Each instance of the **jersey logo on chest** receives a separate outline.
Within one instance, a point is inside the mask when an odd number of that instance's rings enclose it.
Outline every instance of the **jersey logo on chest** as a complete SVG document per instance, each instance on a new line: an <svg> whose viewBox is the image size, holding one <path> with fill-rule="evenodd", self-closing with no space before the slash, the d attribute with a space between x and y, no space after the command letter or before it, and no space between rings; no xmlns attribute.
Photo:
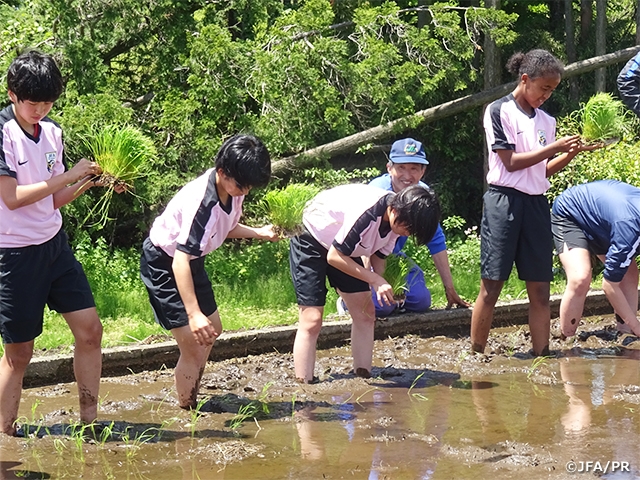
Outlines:
<svg viewBox="0 0 640 480"><path fill-rule="evenodd" d="M45 153L45 156L47 167L48 172L51 173L56 160L56 152L49 152Z"/></svg>
<svg viewBox="0 0 640 480"><path fill-rule="evenodd" d="M546 131L544 130L538 130L537 134L538 138L538 143L542 146L546 146L547 144Z"/></svg>

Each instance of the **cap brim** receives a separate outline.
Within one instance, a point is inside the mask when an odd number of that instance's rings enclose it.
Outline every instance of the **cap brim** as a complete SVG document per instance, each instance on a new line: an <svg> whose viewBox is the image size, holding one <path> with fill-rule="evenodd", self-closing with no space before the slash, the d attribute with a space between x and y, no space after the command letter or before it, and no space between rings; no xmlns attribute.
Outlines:
<svg viewBox="0 0 640 480"><path fill-rule="evenodd" d="M413 163L425 165L428 165L429 163L427 159L414 156L402 156L398 157L390 157L391 162L396 163Z"/></svg>

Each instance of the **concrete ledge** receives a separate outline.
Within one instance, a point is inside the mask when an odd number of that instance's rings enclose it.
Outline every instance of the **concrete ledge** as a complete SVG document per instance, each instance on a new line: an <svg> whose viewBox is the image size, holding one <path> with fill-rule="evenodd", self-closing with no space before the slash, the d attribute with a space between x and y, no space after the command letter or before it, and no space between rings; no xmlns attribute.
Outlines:
<svg viewBox="0 0 640 480"><path fill-rule="evenodd" d="M446 335L452 336L469 335L471 309L455 309L450 310L437 310L421 314L405 314L379 319L376 325L376 339L413 334L425 336ZM211 353L210 359L215 361L229 358L273 352L291 352L297 326L286 326L255 330L223 333L217 341ZM149 345L136 345L103 349L103 376L118 376L140 371L157 369L163 366L173 369L180 353L174 341ZM25 388L74 381L72 355L53 355L34 358L28 368L24 380ZM493 327L527 324L528 300L496 305ZM351 320L325 322L318 341L318 348L329 348L348 343L350 336ZM612 314L613 310L601 290L589 294L585 303L584 316ZM551 318L558 317L560 295L551 298Z"/></svg>

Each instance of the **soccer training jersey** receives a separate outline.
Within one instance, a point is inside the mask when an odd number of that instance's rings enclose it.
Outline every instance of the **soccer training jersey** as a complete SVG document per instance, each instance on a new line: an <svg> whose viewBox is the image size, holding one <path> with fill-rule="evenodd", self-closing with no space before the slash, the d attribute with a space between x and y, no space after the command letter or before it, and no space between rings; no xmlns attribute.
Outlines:
<svg viewBox="0 0 640 480"><path fill-rule="evenodd" d="M534 109L531 115L523 111L517 103L512 93L502 98L490 104L485 111L484 120L484 125L489 152L489 170L487 176L488 184L513 188L530 195L539 195L545 193L550 185L546 175L547 159L529 167L509 173L496 152L500 150L512 150L516 153L531 152L539 149L555 141L556 120L541 109Z"/></svg>
<svg viewBox="0 0 640 480"><path fill-rule="evenodd" d="M46 117L39 123L34 137L22 129L14 114L12 104L0 111L0 175L14 177L19 185L28 185L46 181L65 172L66 168L63 159L62 131L58 124ZM23 247L42 244L53 238L62 227L62 218L59 210L54 207L53 194L33 203L10 211L0 196L0 247L5 248Z"/></svg>
<svg viewBox="0 0 640 480"><path fill-rule="evenodd" d="M446 241L444 233L439 223L438 224L436 231L432 239L427 243L427 247L431 255L434 255L442 251L446 250ZM387 173L372 180L369 185L384 189L384 190L393 191L392 183L390 174ZM399 236L393 251L395 254L399 253L407 242L408 237L404 236ZM424 182L420 181L419 184L424 187L428 187Z"/></svg>
<svg viewBox="0 0 640 480"><path fill-rule="evenodd" d="M216 188L216 174L215 169L210 169L202 175L184 186L179 191L169 203L164 211L154 222L149 235L151 242L170 256L174 256L176 249L190 255L195 258L203 256L219 247L226 238L228 234L238 223L242 213L242 204L244 196L231 197L227 205L223 205L220 200Z"/></svg>
<svg viewBox="0 0 640 480"><path fill-rule="evenodd" d="M574 186L564 191L554 202L551 212L561 217L572 219L584 233L589 241L593 241L596 251L606 251L604 276L608 281L617 282L622 280L630 264L638 254L638 248L640 244L640 189L636 187L614 180L603 180Z"/></svg>
<svg viewBox="0 0 640 480"><path fill-rule="evenodd" d="M336 187L322 192L316 196L304 210L303 223L312 236L327 249L332 245L341 253L351 257L370 256L374 253L383 258L392 252L398 236L391 229L388 221L383 220L392 192L361 184L350 184Z"/></svg>

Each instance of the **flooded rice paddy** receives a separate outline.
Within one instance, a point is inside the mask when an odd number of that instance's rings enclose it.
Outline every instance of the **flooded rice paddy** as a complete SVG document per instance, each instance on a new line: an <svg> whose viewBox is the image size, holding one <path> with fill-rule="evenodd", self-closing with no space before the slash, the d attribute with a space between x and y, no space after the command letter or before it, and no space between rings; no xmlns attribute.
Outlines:
<svg viewBox="0 0 640 480"><path fill-rule="evenodd" d="M528 354L529 342L527 327L494 329L485 355L468 354L468 338L406 336L375 342L373 378L366 380L352 376L348 346L319 352L317 368L321 383L301 386L294 381L291 355L275 353L209 363L203 380L200 412L184 412L176 406L170 369L102 380L99 422L92 431L77 425L75 385L65 384L25 390L20 409L23 438L0 438L0 479L148 479L152 480L239 479L509 479L581 478L640 479L640 342L635 337L615 335L612 318L590 318L579 330L581 336L567 343L554 338L551 345L553 356L536 360Z"/></svg>

